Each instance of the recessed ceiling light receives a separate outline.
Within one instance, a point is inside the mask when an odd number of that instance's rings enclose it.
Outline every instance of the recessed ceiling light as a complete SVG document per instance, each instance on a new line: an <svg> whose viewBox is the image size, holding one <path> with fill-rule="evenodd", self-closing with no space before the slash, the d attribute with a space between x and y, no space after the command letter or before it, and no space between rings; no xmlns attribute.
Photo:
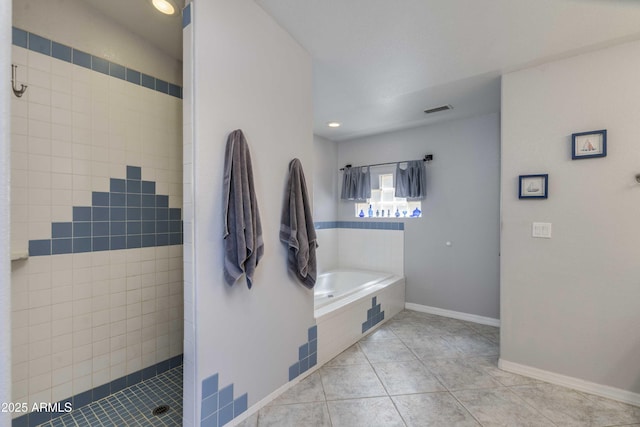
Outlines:
<svg viewBox="0 0 640 427"><path fill-rule="evenodd" d="M152 0L152 3L155 8L159 11L164 14L171 15L175 14L176 10L176 8L174 4L170 1L166 0Z"/></svg>
<svg viewBox="0 0 640 427"><path fill-rule="evenodd" d="M341 123L337 122L329 122L328 121L327 126L333 128L337 128L341 126Z"/></svg>

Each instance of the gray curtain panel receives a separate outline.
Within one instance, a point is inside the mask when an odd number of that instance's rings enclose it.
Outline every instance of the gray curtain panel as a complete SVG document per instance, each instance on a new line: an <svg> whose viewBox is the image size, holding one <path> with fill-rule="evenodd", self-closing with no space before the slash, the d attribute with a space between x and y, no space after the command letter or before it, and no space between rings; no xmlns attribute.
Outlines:
<svg viewBox="0 0 640 427"><path fill-rule="evenodd" d="M342 185L341 200L365 201L371 197L371 183L369 167L352 167L344 169Z"/></svg>
<svg viewBox="0 0 640 427"><path fill-rule="evenodd" d="M424 161L420 160L413 160L415 161L403 162L407 164L405 168L400 167L402 163L398 163L396 167L395 181L395 197L413 199L422 199L426 198L426 169Z"/></svg>

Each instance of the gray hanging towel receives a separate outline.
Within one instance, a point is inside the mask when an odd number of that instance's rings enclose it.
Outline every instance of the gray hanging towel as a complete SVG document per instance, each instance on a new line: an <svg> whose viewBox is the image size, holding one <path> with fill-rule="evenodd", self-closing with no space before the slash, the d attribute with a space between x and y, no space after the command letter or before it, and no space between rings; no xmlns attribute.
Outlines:
<svg viewBox="0 0 640 427"><path fill-rule="evenodd" d="M300 160L296 158L289 163L289 173L282 210L280 232L280 240L288 246L288 267L307 288L313 288L315 284L317 273L316 255L317 241L305 178Z"/></svg>
<svg viewBox="0 0 640 427"><path fill-rule="evenodd" d="M370 172L368 167L348 167L344 169L343 176L341 196L343 200L365 201L371 197L371 193Z"/></svg>
<svg viewBox="0 0 640 427"><path fill-rule="evenodd" d="M420 160L407 161L405 170L400 167L401 163L396 164L395 185L395 197L413 199L422 199L426 198L426 170L424 161Z"/></svg>
<svg viewBox="0 0 640 427"><path fill-rule="evenodd" d="M254 272L264 252L264 248L260 218L254 186L250 154L247 142L241 130L237 129L228 136L225 154L224 177L224 197L223 201L225 228L224 236L225 246L224 273L225 281L232 286L242 274L246 274L247 287L252 288Z"/></svg>

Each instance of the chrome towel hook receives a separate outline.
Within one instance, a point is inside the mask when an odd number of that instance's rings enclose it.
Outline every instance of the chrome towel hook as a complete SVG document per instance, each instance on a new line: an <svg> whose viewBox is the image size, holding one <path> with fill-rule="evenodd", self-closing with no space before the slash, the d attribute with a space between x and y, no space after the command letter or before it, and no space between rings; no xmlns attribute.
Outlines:
<svg viewBox="0 0 640 427"><path fill-rule="evenodd" d="M16 75L17 65L12 64L12 87L14 94L18 97L22 97L27 88L27 86L23 84L20 85L20 89L17 89L16 84Z"/></svg>

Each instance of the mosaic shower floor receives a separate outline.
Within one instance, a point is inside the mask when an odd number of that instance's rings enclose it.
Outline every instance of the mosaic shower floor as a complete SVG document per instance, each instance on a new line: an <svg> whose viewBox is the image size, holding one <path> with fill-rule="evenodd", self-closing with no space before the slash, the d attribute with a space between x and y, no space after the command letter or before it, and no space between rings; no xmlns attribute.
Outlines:
<svg viewBox="0 0 640 427"><path fill-rule="evenodd" d="M182 425L182 383L183 367L179 366L161 374L120 391L49 422L40 425L43 427L109 427L113 426L124 427L164 427L173 427ZM152 411L160 405L169 405L169 410L161 415L153 416Z"/></svg>

